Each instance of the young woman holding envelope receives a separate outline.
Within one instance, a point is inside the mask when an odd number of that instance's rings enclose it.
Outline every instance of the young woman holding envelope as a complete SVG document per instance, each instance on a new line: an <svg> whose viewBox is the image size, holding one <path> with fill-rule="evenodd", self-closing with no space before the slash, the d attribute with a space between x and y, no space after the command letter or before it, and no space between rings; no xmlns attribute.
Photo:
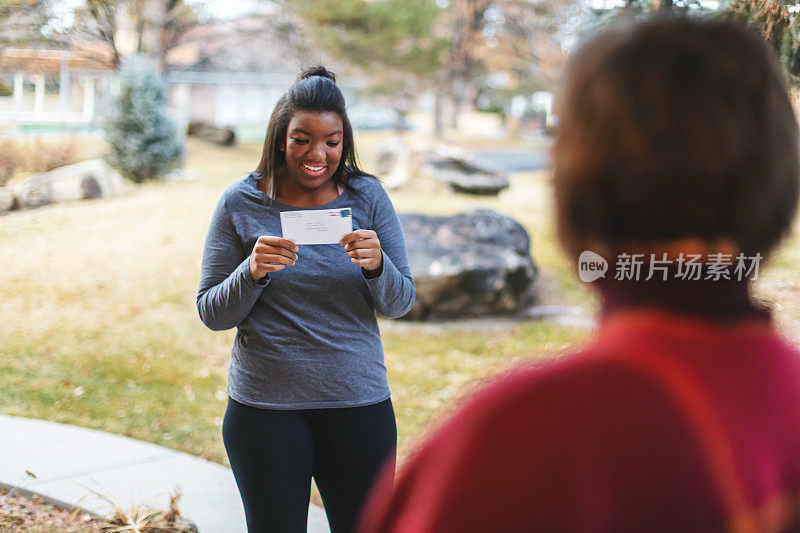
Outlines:
<svg viewBox="0 0 800 533"><path fill-rule="evenodd" d="M213 331L237 327L228 379L229 401L223 424L223 439L244 504L249 531L305 531L312 477L319 488L333 533L352 531L362 504L380 466L395 454L396 428L375 310L386 317L400 317L412 307L415 293L402 232L396 212L379 181L358 168L352 130L334 74L322 67L307 69L279 100L270 117L261 161L256 170L227 187L215 209L205 244L197 302L201 319ZM309 231L318 230L325 244L299 245L282 235L281 213L301 221L308 211L327 210L331 216L352 217L352 231L332 237L316 212L309 216Z"/></svg>

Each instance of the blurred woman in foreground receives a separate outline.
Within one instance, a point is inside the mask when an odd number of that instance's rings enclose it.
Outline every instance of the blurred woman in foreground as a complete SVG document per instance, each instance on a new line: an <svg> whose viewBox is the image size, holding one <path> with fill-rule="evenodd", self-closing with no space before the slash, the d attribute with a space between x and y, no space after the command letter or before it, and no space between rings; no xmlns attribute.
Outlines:
<svg viewBox="0 0 800 533"><path fill-rule="evenodd" d="M774 57L757 36L730 21L669 18L609 30L590 40L569 61L561 97L559 133L553 156L557 219L562 244L589 280L598 267L597 254L609 262L608 272L594 283L603 301L599 330L586 348L567 358L513 373L478 394L407 462L392 491L391 470L383 477L363 519L363 531L773 531L797 527L800 485L800 354L775 331L768 311L753 302L749 288L761 261L789 230L798 202L798 131L784 78Z"/></svg>

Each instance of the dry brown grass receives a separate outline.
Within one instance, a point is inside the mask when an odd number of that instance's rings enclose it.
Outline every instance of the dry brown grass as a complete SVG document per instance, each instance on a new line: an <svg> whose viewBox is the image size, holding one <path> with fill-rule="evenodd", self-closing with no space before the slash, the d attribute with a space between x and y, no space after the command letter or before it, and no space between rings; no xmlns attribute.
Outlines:
<svg viewBox="0 0 800 533"><path fill-rule="evenodd" d="M260 156L260 146L246 145L230 149L189 141L188 166L199 173L197 181L134 186L122 197L57 205L4 215L0 223L0 339L0 412L73 424L138 438L227 464L219 432L226 401L225 384L233 332L215 333L204 328L197 315L195 299L203 241L213 208L223 188L253 168ZM512 362L554 352L584 336L584 331L536 322L513 325L499 332L478 330L469 333L388 331L383 335L398 418L401 454L405 454L424 427L445 415L456 400L487 375L501 371ZM403 210L434 209L435 205L416 203L416 187L393 195ZM459 196L445 197L455 210L471 203ZM546 257L546 244L534 241L534 256ZM540 188L543 179L533 175L526 187ZM533 208L526 215L534 220L543 215ZM546 233L548 226L542 223L534 231Z"/></svg>
<svg viewBox="0 0 800 533"><path fill-rule="evenodd" d="M133 506L126 508L120 506L110 498L99 493L93 493L108 504L111 518L105 519L84 512L78 504L69 509L62 509L47 503L37 496L25 497L14 491L0 490L0 532L9 533L197 533L197 528L190 522L181 516L178 507L181 494L177 487L170 496L168 507L165 512L145 506Z"/></svg>
<svg viewBox="0 0 800 533"><path fill-rule="evenodd" d="M33 173L47 172L56 168L78 162L83 160L100 156L103 149L103 142L96 134L64 134L63 135L33 136L22 136L10 138L0 138L0 186L22 179Z"/></svg>
<svg viewBox="0 0 800 533"><path fill-rule="evenodd" d="M13 140L5 138L0 138L0 187L5 186L15 174L18 164L18 157L16 144Z"/></svg>
<svg viewBox="0 0 800 533"><path fill-rule="evenodd" d="M247 144L228 149L190 140L187 166L199 172L197 181L134 186L122 197L51 206L0 216L0 402L0 412L74 424L138 438L227 464L219 432L226 401L225 384L233 332L209 332L196 316L195 299L203 241L212 210L223 188L255 167L261 147ZM559 354L588 336L586 331L535 321L514 323L499 329L481 326L465 331L443 328L432 330L414 324L381 322L397 418L401 459L424 431L459 405L459 399L486 378L518 362ZM417 180L390 194L399 212L451 213L481 205L516 217L528 230L532 239L532 255L552 288L551 301L593 308L595 299L579 281L555 242L548 172L515 174L511 189L494 198L480 199L454 193L435 182ZM760 279L757 292L777 303L776 318L789 335L800 341L800 237L794 237L783 246ZM380 133L359 138L365 169L370 170Z"/></svg>

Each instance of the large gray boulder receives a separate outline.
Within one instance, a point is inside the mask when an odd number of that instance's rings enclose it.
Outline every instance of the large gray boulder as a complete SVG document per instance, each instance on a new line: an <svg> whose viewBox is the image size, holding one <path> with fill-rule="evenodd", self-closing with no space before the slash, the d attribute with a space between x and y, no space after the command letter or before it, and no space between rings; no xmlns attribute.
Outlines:
<svg viewBox="0 0 800 533"><path fill-rule="evenodd" d="M410 264L416 287L416 302L406 317L414 320L480 316L488 314L514 313L528 307L535 301L532 289L537 270L530 256L529 238L525 229L514 220L489 209L479 209L452 216L439 216L419 214L401 214L400 219L407 242Z"/></svg>
<svg viewBox="0 0 800 533"><path fill-rule="evenodd" d="M30 208L55 203L112 196L122 193L125 188L123 178L104 161L100 159L93 159L55 169L49 172L33 175L13 187L16 200L15 206L19 208Z"/></svg>

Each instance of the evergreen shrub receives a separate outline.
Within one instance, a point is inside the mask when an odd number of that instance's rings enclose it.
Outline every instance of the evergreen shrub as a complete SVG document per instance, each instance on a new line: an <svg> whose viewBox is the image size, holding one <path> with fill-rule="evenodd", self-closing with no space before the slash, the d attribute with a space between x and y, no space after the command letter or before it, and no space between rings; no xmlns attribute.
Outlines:
<svg viewBox="0 0 800 533"><path fill-rule="evenodd" d="M143 56L134 56L123 63L119 75L119 90L110 100L103 121L103 131L111 149L106 158L110 165L118 169L125 178L137 183L150 179L160 179L183 161L184 147L173 122L166 114L166 84L151 61Z"/></svg>

